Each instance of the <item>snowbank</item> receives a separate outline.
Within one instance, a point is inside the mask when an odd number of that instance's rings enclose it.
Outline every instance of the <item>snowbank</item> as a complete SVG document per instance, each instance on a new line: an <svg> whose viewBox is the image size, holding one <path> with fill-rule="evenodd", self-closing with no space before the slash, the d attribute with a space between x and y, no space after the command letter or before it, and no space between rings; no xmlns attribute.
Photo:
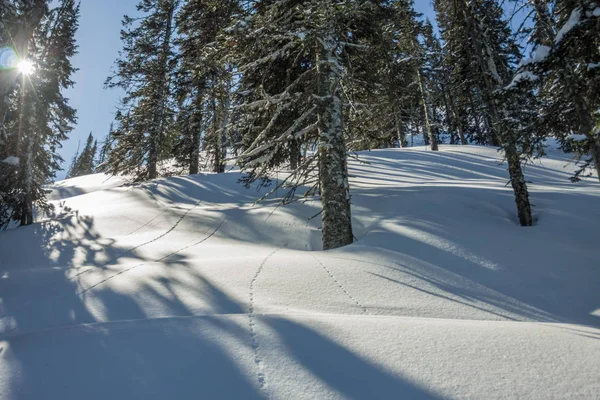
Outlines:
<svg viewBox="0 0 600 400"><path fill-rule="evenodd" d="M545 158L526 167L537 225L528 229L519 226L505 165L496 149L473 146L443 146L439 153L421 148L371 151L360 155L368 164L350 163L356 244L334 251L320 252L320 235L316 201L279 207L273 199L254 207L259 192L238 185L239 173L170 178L128 187L96 175L57 183L54 198L74 212L55 220L0 234L0 399L158 398L434 398L504 398L587 399L600 393L597 372L600 367L600 257L597 252L600 188L594 181L570 183L572 168L559 158Z"/></svg>

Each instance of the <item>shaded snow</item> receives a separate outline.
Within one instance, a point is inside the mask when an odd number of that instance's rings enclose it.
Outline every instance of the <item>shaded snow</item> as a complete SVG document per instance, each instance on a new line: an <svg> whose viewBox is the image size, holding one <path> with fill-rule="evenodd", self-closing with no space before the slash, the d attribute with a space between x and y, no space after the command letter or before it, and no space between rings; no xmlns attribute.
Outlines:
<svg viewBox="0 0 600 400"><path fill-rule="evenodd" d="M533 73L529 71L523 71L516 74L509 85L505 87L506 90L511 89L517 86L520 82L527 81L536 81L540 78L539 77Z"/></svg>
<svg viewBox="0 0 600 400"><path fill-rule="evenodd" d="M540 45L536 47L534 59L535 62L541 62L545 60L551 52L551 48L547 46L541 45Z"/></svg>
<svg viewBox="0 0 600 400"><path fill-rule="evenodd" d="M558 32L555 38L555 42L556 44L560 43L567 34L574 28L578 25L581 19L582 15L582 10L579 6L572 11L567 21L561 28Z"/></svg>
<svg viewBox="0 0 600 400"><path fill-rule="evenodd" d="M10 156L1 161L3 163L11 165L18 166L20 162L20 158L14 156Z"/></svg>
<svg viewBox="0 0 600 400"><path fill-rule="evenodd" d="M555 157L541 159L526 167L537 225L531 228L519 227L505 164L496 149L473 146L442 146L439 153L422 148L379 150L360 154L365 164L349 162L356 244L321 253L318 217L319 204L313 201L278 208L275 200L252 206L261 193L238 185L239 173L168 178L129 187L98 174L57 183L53 188L53 199L73 211L58 219L0 234L0 399L215 398L313 399L318 398L503 399L507 398L588 399L600 393L597 372L600 367L600 260L597 250L600 189L596 182L569 182L574 167Z"/></svg>

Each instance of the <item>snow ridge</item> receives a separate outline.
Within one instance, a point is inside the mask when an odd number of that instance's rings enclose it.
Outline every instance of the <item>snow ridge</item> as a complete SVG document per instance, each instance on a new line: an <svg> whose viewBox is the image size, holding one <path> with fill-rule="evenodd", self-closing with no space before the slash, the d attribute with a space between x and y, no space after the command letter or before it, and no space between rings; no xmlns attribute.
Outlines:
<svg viewBox="0 0 600 400"><path fill-rule="evenodd" d="M76 292L76 296L81 296L87 293L91 290L125 273L147 264L161 262L185 250L198 245L201 244L215 235L223 225L226 219L223 219L215 229L207 236L197 241L176 250L158 259L143 262L120 271L86 288ZM16 326L3 332L3 336L8 337L19 328ZM70 278L69 280L73 281L75 277L80 276L94 269L96 267L90 267L90 268ZM153 242L166 235L168 232L151 241L145 244ZM32 304L32 301L23 304L22 309ZM172 231L181 220L181 219L168 231ZM104 264L104 266L108 265L115 260L114 259ZM209 229L200 236L206 235L211 230ZM188 212L192 210L193 206ZM133 249L129 251L130 253Z"/></svg>
<svg viewBox="0 0 600 400"><path fill-rule="evenodd" d="M168 254L161 258L151 261L147 261L123 270L81 291L76 294L80 296L84 294L96 287L118 276L141 266L154 262L161 262L187 249L200 244L204 242L216 234L226 220L224 218L220 223L209 235L196 242L178 249L175 251ZM203 232L203 236L210 231L211 230Z"/></svg>

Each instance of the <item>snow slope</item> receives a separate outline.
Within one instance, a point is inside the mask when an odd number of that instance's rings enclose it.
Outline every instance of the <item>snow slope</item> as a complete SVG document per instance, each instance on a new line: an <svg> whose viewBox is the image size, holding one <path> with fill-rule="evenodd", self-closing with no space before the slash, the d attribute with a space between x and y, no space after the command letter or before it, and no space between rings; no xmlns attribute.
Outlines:
<svg viewBox="0 0 600 400"><path fill-rule="evenodd" d="M519 227L505 166L495 148L443 146L437 154L422 148L371 151L360 155L365 163L351 162L355 244L334 251L320 252L320 235L316 201L281 207L271 200L257 206L253 204L260 193L237 184L238 173L169 178L131 187L99 174L58 183L52 195L59 210L52 220L0 234L0 399L218 398L310 399L314 398L505 399L509 398L600 399L600 257L598 250L600 186L592 180L572 184L568 179L572 167L559 158L546 158L526 167L537 224L531 228Z"/></svg>

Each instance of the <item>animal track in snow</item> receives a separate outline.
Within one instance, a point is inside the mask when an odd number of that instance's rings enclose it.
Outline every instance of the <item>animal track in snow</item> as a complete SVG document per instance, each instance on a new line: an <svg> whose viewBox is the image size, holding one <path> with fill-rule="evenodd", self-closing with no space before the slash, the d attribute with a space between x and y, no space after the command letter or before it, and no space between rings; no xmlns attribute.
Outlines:
<svg viewBox="0 0 600 400"><path fill-rule="evenodd" d="M369 314L369 313L366 307L361 304L355 297L351 295L347 289L339 282L333 274L317 257L310 253L309 253L325 270L330 277L345 294L349 298L359 307L362 309L365 314Z"/></svg>
<svg viewBox="0 0 600 400"><path fill-rule="evenodd" d="M250 297L248 318L249 316L249 329L252 342L252 346L254 354L254 361L258 369L258 381L261 389L265 390L267 383L264 371L263 362L259 355L260 346L258 342L257 334L255 325L256 325L254 318L255 305L254 292L254 285L263 269L266 263L274 254L278 252L282 248L278 248L269 254L261 263L249 285L249 297ZM268 394L265 395L269 398Z"/></svg>

